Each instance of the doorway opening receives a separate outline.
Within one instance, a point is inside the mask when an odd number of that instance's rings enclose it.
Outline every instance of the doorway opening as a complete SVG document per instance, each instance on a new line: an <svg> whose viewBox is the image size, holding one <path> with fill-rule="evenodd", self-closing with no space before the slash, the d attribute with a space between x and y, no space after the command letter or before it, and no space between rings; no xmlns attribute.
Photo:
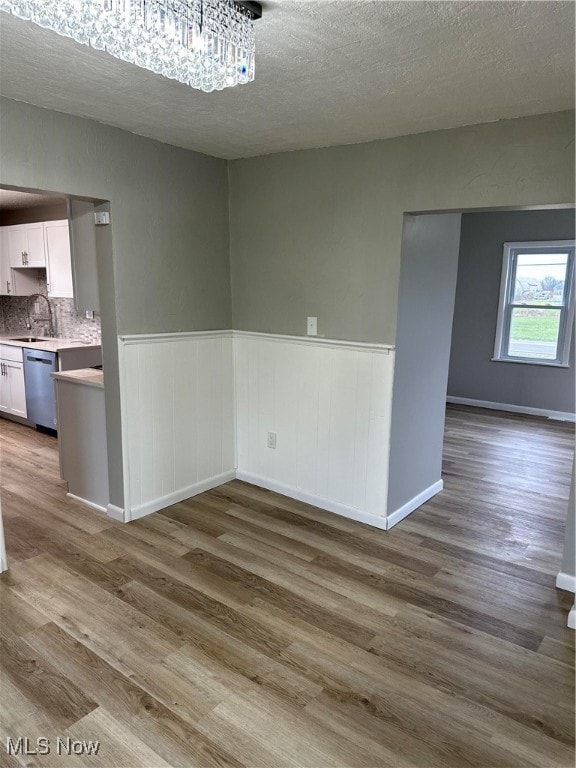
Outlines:
<svg viewBox="0 0 576 768"><path fill-rule="evenodd" d="M0 185L0 413L3 443L3 493L16 493L19 487L26 498L42 493L50 485L49 495L60 494L75 498L104 510L108 494L107 479L97 503L84 490L91 487L92 467L101 467L102 472L94 471L100 482L107 471L105 418L104 407L102 339L97 258L96 212L108 207L105 201L89 200L62 193ZM74 379L100 386L101 412L94 427L87 422L90 418L90 404L78 402L70 382ZM97 440L102 459L96 463L94 445Z"/></svg>
<svg viewBox="0 0 576 768"><path fill-rule="evenodd" d="M421 506L422 510L408 522L431 546L447 553L480 549L479 564L552 585L560 569L574 453L574 374L573 279L568 257L555 257L563 266L540 258L517 272L527 307L511 306L520 319L515 330L508 322L510 342L505 354L498 355L499 311L502 306L502 281L514 295L502 266L507 243L540 242L562 244L562 254L574 248L574 209L556 209L475 211L405 215L402 253L391 442L389 507L393 525Z"/></svg>

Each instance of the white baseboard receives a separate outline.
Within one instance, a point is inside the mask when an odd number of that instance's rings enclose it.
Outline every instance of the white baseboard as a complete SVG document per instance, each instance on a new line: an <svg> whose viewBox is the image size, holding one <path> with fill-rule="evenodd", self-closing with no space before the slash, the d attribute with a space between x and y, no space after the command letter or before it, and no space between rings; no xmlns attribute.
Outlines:
<svg viewBox="0 0 576 768"><path fill-rule="evenodd" d="M570 611L568 617L567 625L569 628L576 629L576 606L573 606Z"/></svg>
<svg viewBox="0 0 576 768"><path fill-rule="evenodd" d="M208 478L192 485L188 486L129 510L126 521L132 521L150 514L209 490L228 482L236 478L236 470L231 470L219 475Z"/></svg>
<svg viewBox="0 0 576 768"><path fill-rule="evenodd" d="M411 499L405 504L387 517L387 529L391 528L443 489L443 480L439 480Z"/></svg>
<svg viewBox="0 0 576 768"><path fill-rule="evenodd" d="M106 514L110 517L121 522L125 522L125 513L124 509L112 504L108 504L106 510Z"/></svg>
<svg viewBox="0 0 576 768"><path fill-rule="evenodd" d="M0 507L0 574L8 569L8 565L5 544L3 522L1 506Z"/></svg>
<svg viewBox="0 0 576 768"><path fill-rule="evenodd" d="M481 408L543 417L554 420L576 422L576 413L564 412L516 405L458 397L448 396L446 398L448 403L464 405Z"/></svg>
<svg viewBox="0 0 576 768"><path fill-rule="evenodd" d="M90 501L71 493L67 492L66 495L69 498L79 502L84 505L103 513L107 515L107 508Z"/></svg>
<svg viewBox="0 0 576 768"><path fill-rule="evenodd" d="M237 470L236 478L246 482L275 492L334 513L343 517L358 521L382 530L386 530L386 518L374 516L331 500L304 492L294 487L288 486L248 472Z"/></svg>
<svg viewBox="0 0 576 768"><path fill-rule="evenodd" d="M576 593L576 576L569 574L565 572L559 572L556 578L556 588Z"/></svg>

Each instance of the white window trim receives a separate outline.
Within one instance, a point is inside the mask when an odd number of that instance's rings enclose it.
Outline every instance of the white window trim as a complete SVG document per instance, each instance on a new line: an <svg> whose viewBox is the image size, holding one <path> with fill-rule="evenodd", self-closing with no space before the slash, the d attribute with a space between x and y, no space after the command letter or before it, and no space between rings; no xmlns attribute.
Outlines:
<svg viewBox="0 0 576 768"><path fill-rule="evenodd" d="M508 284L511 267L511 252L517 249L560 248L575 248L575 240L560 240L556 241L509 242L504 243L504 247L499 302L493 361L500 362L568 368L572 331L574 323L575 302L574 279L575 267L573 258L572 267L568 269L567 278L569 284L567 300L567 307L563 329L564 337L562 346L559 350L559 357L555 360L545 360L534 358L524 358L508 356L505 353L507 339L504 336L506 321L507 298Z"/></svg>

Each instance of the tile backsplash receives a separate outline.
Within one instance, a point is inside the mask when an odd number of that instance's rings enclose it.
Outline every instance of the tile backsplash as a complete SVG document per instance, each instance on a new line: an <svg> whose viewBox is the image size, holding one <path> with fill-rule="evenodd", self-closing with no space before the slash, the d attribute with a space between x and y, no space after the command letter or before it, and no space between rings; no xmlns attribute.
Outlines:
<svg viewBox="0 0 576 768"><path fill-rule="evenodd" d="M93 320L86 319L83 312L78 312L75 307L73 299L65 298L51 298L50 301L56 337L75 339L86 342L101 342L101 333L100 318L96 313ZM6 336L25 335L28 331L27 326L27 303L28 297L0 296L0 335ZM38 315L31 313L32 325L31 334L39 336L48 333L48 321L39 319L48 317L44 301L40 300Z"/></svg>

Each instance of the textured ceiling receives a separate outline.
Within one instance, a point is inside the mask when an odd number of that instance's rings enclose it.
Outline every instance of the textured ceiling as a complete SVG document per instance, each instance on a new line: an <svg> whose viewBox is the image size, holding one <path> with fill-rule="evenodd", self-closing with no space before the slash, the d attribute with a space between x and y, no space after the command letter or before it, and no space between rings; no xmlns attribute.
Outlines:
<svg viewBox="0 0 576 768"><path fill-rule="evenodd" d="M60 204L66 200L63 196L58 196L30 193L7 189L0 188L0 210L21 209Z"/></svg>
<svg viewBox="0 0 576 768"><path fill-rule="evenodd" d="M256 155L278 151L352 143L500 119L569 109L574 107L574 2L490 2L389 2L385 0L276 0L264 3L264 16L257 24L257 70L255 83L208 95L124 63L31 24L1 13L0 91L8 97L93 119L176 145L227 158Z"/></svg>

